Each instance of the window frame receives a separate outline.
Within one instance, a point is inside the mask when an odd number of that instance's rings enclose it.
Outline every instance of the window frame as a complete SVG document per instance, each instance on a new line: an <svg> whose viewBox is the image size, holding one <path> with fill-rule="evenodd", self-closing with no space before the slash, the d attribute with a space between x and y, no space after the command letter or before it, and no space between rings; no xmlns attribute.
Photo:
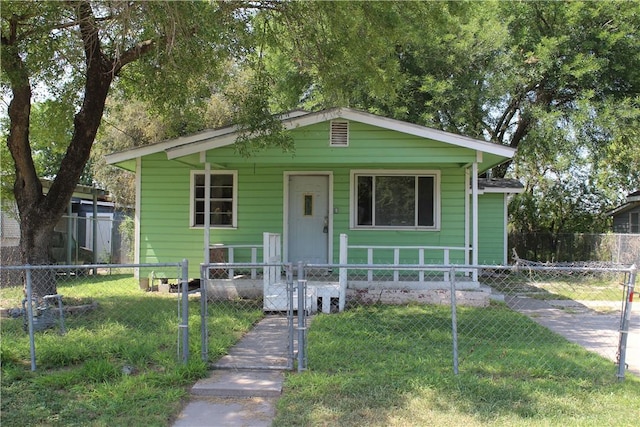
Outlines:
<svg viewBox="0 0 640 427"><path fill-rule="evenodd" d="M629 212L629 233L632 234L636 234L640 233L640 212L636 211L631 211L633 212ZM636 216L637 222L634 222L634 216Z"/></svg>
<svg viewBox="0 0 640 427"><path fill-rule="evenodd" d="M355 230L393 230L400 231L404 230L427 231L440 231L441 217L441 171L437 170L371 170L364 169L360 170L350 170L350 229ZM433 178L434 226L419 226L415 224L412 226L400 226L358 225L357 221L358 203L358 176L409 176L414 178L423 177L429 177ZM414 218L418 218L417 211L419 203L415 202ZM372 210L375 211L375 200L372 200L373 205Z"/></svg>
<svg viewBox="0 0 640 427"><path fill-rule="evenodd" d="M237 170L211 170L209 172L211 176L216 175L232 175L232 213L232 225L218 225L210 224L210 229L237 229L237 210L238 188L238 174ZM189 227L192 229L201 229L205 228L205 224L200 225L195 223L195 204L196 200L195 193L195 177L198 175L206 175L206 170L191 170L190 175ZM210 200L214 200L212 197Z"/></svg>

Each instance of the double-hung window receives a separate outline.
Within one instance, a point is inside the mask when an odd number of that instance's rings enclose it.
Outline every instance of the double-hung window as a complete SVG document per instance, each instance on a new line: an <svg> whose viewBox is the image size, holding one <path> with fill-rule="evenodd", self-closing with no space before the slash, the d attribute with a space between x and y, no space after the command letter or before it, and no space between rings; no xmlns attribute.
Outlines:
<svg viewBox="0 0 640 427"><path fill-rule="evenodd" d="M352 188L354 205L352 223L355 228L414 229L439 229L439 173L435 171L400 172L374 171L352 171Z"/></svg>
<svg viewBox="0 0 640 427"><path fill-rule="evenodd" d="M233 228L237 226L237 171L210 171L210 180L209 191L207 195L206 176L206 172L202 171L192 171L191 175L190 220L191 227L205 227L206 203L209 199L209 209L210 226L218 228Z"/></svg>

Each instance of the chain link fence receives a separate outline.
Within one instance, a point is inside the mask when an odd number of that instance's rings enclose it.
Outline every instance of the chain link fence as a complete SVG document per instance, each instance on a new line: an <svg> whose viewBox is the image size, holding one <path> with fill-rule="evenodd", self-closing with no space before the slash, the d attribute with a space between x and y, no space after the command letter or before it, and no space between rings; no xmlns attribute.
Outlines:
<svg viewBox="0 0 640 427"><path fill-rule="evenodd" d="M399 369L420 363L486 376L578 376L598 365L622 379L628 367L640 375L640 328L630 322L635 276L635 269L601 264L552 266L521 262L512 266L342 265L307 265L304 270L309 292L317 300L317 314L310 318L308 367L331 365L331 370L347 369L348 361L357 358L371 359L372 370L378 364L398 364Z"/></svg>
<svg viewBox="0 0 640 427"><path fill-rule="evenodd" d="M508 236L508 242L510 250L525 259L549 262L585 262L600 261L604 262L630 265L635 264L640 266L640 234L620 233L605 233L601 234L585 233L564 233L554 234L546 232L533 233L529 232L511 231Z"/></svg>
<svg viewBox="0 0 640 427"><path fill-rule="evenodd" d="M372 265L368 264L314 265L220 263L202 266L200 279L188 281L186 263L141 265L37 266L1 267L19 272L20 280L0 290L3 323L2 358L30 361L33 367L63 367L94 359L107 359L120 369L144 369L187 360L191 351L216 368L302 369L331 366L332 370L348 369L348 363L355 358L370 361L371 368L391 364L403 370L419 364L487 376L572 376L597 367L623 378L627 370L640 374L640 336L632 305L636 275L633 268L600 264L551 266L521 261L512 266ZM234 352L234 343L247 338L253 339L252 355ZM152 271L162 269L170 279L157 279ZM134 279L135 269L147 280Z"/></svg>
<svg viewBox="0 0 640 427"><path fill-rule="evenodd" d="M31 364L31 368L53 369L94 361L102 361L126 373L151 369L161 369L168 364L185 363L189 356L189 299L186 261L179 263L132 265L102 264L98 265L2 266L0 270L11 271L12 285L0 288L0 306L2 310L2 360L24 361ZM172 279L155 279L152 270L164 269ZM136 273L145 279L136 279Z"/></svg>

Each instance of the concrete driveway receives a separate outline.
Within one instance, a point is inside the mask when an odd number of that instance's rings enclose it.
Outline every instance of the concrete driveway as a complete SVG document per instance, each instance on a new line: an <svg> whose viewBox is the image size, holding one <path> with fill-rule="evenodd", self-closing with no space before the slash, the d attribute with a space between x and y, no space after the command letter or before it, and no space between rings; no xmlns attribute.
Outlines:
<svg viewBox="0 0 640 427"><path fill-rule="evenodd" d="M622 303L607 301L543 300L522 296L505 296L505 301L510 308L526 315L538 323L563 336L568 340L615 362L617 358L619 340ZM628 367L628 371L640 377L640 302L633 305L627 342L626 363Z"/></svg>

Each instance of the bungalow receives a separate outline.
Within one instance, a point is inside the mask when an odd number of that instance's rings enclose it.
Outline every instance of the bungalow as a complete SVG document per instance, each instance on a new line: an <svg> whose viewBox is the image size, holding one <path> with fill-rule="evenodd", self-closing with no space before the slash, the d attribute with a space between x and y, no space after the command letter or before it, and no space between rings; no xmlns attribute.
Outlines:
<svg viewBox="0 0 640 427"><path fill-rule="evenodd" d="M106 162L136 173L136 224L135 263L174 262L178 257L190 260L190 276L199 277L199 264L218 261L224 257L227 261L276 260L281 262L323 264L354 263L421 264L503 264L507 262L506 194L522 191L521 185L511 180L479 179L480 174L512 158L516 151L512 148L346 108L336 108L312 113L297 111L281 116L282 124L293 134L295 152L289 153L277 148L269 148L247 157L239 156L233 146L239 134L234 126L210 130L109 155ZM478 286L475 274L469 286ZM350 282L342 288L358 285Z"/></svg>

